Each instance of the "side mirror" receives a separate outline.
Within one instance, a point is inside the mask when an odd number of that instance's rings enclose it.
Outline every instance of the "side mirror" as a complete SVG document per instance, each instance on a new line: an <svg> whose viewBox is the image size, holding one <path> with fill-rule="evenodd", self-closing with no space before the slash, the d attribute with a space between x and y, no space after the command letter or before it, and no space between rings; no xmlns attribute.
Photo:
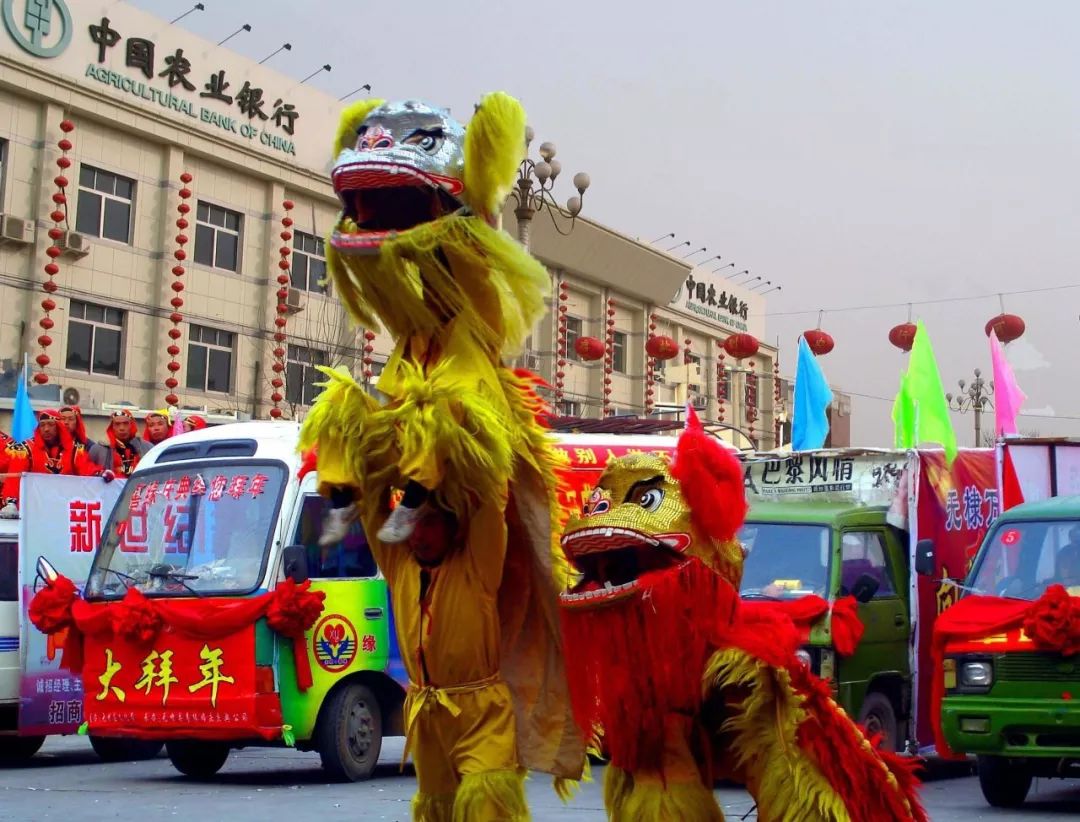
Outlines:
<svg viewBox="0 0 1080 822"><path fill-rule="evenodd" d="M291 579L296 583L304 583L309 577L306 546L301 545L292 545L286 547L283 552L283 568L285 576Z"/></svg>
<svg viewBox="0 0 1080 822"><path fill-rule="evenodd" d="M918 575L930 577L934 575L936 570L936 564L935 549L933 541L929 539L924 539L917 542L915 552L915 570Z"/></svg>
<svg viewBox="0 0 1080 822"><path fill-rule="evenodd" d="M873 599L880 586L879 581L869 574L863 574L857 579L852 587L852 596L860 603L866 603Z"/></svg>

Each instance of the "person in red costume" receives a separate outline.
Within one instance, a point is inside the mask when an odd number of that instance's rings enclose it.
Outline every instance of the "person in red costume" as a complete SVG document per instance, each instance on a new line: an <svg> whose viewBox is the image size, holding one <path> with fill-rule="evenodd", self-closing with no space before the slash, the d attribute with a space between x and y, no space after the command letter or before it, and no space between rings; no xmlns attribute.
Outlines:
<svg viewBox="0 0 1080 822"><path fill-rule="evenodd" d="M64 425L68 430L76 444L88 449L92 443L88 437L80 406L74 405L60 407L59 411L61 419Z"/></svg>
<svg viewBox="0 0 1080 822"><path fill-rule="evenodd" d="M90 459L101 468L111 470L116 476L129 477L137 465L140 459L153 446L145 440L138 438L137 423L129 410L121 410L113 413L107 431L108 443L93 443L89 450Z"/></svg>
<svg viewBox="0 0 1080 822"><path fill-rule="evenodd" d="M32 438L9 449L10 458L2 490L5 506L0 512L1 516L13 516L17 509L20 485L20 474L25 473L48 473L60 475L94 476L101 475L108 481L113 478L112 471L106 472L92 462L85 448L75 443L68 429L63 423L59 411L49 409L38 413L39 423Z"/></svg>
<svg viewBox="0 0 1080 822"><path fill-rule="evenodd" d="M183 425L186 432L205 429L207 425L205 418L197 415L191 415L183 418Z"/></svg>
<svg viewBox="0 0 1080 822"><path fill-rule="evenodd" d="M171 436L170 421L167 412L159 411L154 411L147 414L145 421L143 433L143 439L153 445L159 444Z"/></svg>

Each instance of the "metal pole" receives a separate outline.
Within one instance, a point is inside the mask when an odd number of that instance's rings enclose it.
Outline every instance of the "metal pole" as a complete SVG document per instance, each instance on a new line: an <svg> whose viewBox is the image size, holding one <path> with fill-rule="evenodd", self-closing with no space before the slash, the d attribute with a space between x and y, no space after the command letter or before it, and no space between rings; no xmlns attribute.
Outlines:
<svg viewBox="0 0 1080 822"><path fill-rule="evenodd" d="M981 447L981 415L982 411L980 398L973 403L974 417L975 441L975 448Z"/></svg>

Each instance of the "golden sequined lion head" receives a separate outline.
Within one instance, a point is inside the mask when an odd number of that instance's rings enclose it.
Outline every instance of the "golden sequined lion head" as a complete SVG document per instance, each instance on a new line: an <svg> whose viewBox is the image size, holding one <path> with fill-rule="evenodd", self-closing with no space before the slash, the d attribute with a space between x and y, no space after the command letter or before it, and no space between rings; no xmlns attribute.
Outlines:
<svg viewBox="0 0 1080 822"><path fill-rule="evenodd" d="M695 414L680 438L673 462L664 456L635 454L610 461L580 516L568 522L561 541L564 552L581 579L560 598L564 608L593 608L645 594L653 581L684 566L690 560L695 558L737 588L741 580L743 553L735 535L746 514L742 468L733 452L705 432Z"/></svg>

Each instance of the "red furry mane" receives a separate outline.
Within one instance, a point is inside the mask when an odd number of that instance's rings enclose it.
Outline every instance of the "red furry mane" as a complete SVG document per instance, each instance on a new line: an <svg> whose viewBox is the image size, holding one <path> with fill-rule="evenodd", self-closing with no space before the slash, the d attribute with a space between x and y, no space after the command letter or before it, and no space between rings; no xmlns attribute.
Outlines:
<svg viewBox="0 0 1080 822"><path fill-rule="evenodd" d="M715 438L707 433L693 408L688 406L687 425L679 438L671 473L680 484L682 493L690 508L694 523L709 537L721 541L733 539L744 521L747 511L744 487L744 472L737 458Z"/></svg>

